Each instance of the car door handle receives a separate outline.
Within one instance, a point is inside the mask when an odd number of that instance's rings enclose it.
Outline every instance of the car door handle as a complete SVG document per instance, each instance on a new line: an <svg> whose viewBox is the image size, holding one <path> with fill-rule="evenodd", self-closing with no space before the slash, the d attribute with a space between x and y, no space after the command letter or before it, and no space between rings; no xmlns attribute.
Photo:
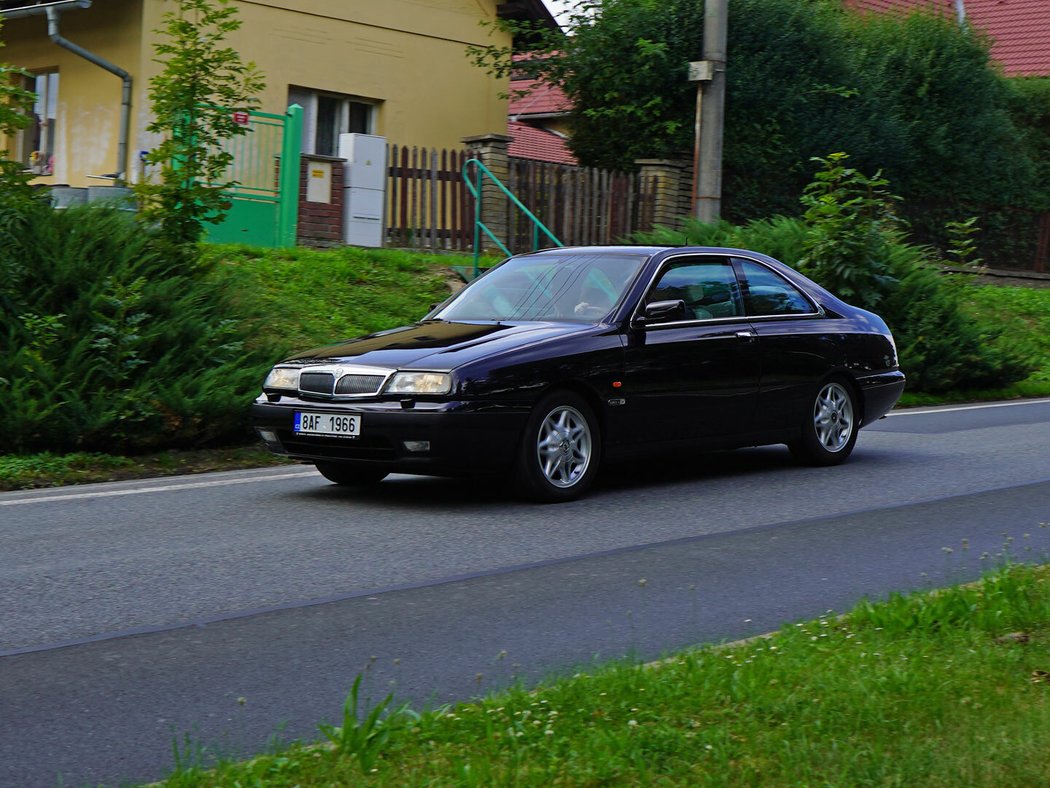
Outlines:
<svg viewBox="0 0 1050 788"><path fill-rule="evenodd" d="M743 330L735 332L735 336L739 339L743 341L755 341L756 335L753 331L749 330Z"/></svg>

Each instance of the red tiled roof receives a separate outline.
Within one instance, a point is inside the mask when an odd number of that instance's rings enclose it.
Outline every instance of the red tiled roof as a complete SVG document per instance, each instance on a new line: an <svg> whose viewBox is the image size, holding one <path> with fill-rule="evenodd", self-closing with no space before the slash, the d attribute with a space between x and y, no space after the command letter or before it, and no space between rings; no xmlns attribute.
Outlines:
<svg viewBox="0 0 1050 788"><path fill-rule="evenodd" d="M1046 0L964 0L967 23L989 35L992 40L991 58L1002 66L1005 73L1011 76L1050 76L1050 2ZM955 16L956 0L845 0L847 6L860 10L881 12L897 10L930 9Z"/></svg>
<svg viewBox="0 0 1050 788"><path fill-rule="evenodd" d="M561 164L576 165L577 161L569 150L564 137L549 131L511 120L508 124L507 134L512 137L508 152L512 157L551 162Z"/></svg>
<svg viewBox="0 0 1050 788"><path fill-rule="evenodd" d="M533 78L512 74L510 84L511 96L508 112L512 119L521 116L539 116L565 114L571 110L571 104L560 88L545 83ZM521 53L513 55L513 62L518 63L531 60L537 56L532 53Z"/></svg>
<svg viewBox="0 0 1050 788"><path fill-rule="evenodd" d="M510 82L511 98L509 104L508 112L511 117L525 116L566 114L571 108L571 104L560 88L531 79L515 79ZM523 95L517 95L523 91L529 91Z"/></svg>

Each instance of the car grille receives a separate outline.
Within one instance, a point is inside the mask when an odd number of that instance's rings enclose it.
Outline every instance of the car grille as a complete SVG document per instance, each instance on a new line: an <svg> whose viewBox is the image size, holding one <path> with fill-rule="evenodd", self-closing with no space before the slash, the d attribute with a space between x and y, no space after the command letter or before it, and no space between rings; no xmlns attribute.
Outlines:
<svg viewBox="0 0 1050 788"><path fill-rule="evenodd" d="M304 371L300 374L299 385L300 392L304 394L328 398L342 396L366 396L378 394L385 379L385 375L345 374L336 379L334 374L327 372L310 372Z"/></svg>
<svg viewBox="0 0 1050 788"><path fill-rule="evenodd" d="M335 395L355 395L374 394L378 392L382 385L384 377L380 375L369 375L350 374L341 376L335 385Z"/></svg>

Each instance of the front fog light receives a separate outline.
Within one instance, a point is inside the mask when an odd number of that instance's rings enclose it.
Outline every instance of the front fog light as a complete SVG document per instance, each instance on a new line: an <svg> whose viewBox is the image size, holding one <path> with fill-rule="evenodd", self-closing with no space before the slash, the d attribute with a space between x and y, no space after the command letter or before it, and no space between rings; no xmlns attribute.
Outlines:
<svg viewBox="0 0 1050 788"><path fill-rule="evenodd" d="M430 441L403 441L403 445L406 450L410 452L430 452Z"/></svg>
<svg viewBox="0 0 1050 788"><path fill-rule="evenodd" d="M265 443L277 443L279 442L276 434L270 430L260 429L256 431Z"/></svg>

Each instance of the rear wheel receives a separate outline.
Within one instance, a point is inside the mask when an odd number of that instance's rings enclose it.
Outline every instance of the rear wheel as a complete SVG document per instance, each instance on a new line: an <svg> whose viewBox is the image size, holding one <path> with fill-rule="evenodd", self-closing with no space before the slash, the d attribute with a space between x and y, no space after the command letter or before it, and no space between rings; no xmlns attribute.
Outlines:
<svg viewBox="0 0 1050 788"><path fill-rule="evenodd" d="M328 480L341 486L368 486L379 482L388 475L385 471L348 464L320 462L315 464L318 471Z"/></svg>
<svg viewBox="0 0 1050 788"><path fill-rule="evenodd" d="M844 462L850 455L856 442L859 425L859 416L853 392L848 383L834 378L822 385L803 421L801 438L789 445L793 455L802 463L819 466L830 466Z"/></svg>
<svg viewBox="0 0 1050 788"><path fill-rule="evenodd" d="M517 468L517 480L522 491L531 499L546 502L565 502L581 496L591 485L597 473L601 447L600 433L592 410L583 398L570 392L555 392L540 401L530 416L522 439Z"/></svg>

